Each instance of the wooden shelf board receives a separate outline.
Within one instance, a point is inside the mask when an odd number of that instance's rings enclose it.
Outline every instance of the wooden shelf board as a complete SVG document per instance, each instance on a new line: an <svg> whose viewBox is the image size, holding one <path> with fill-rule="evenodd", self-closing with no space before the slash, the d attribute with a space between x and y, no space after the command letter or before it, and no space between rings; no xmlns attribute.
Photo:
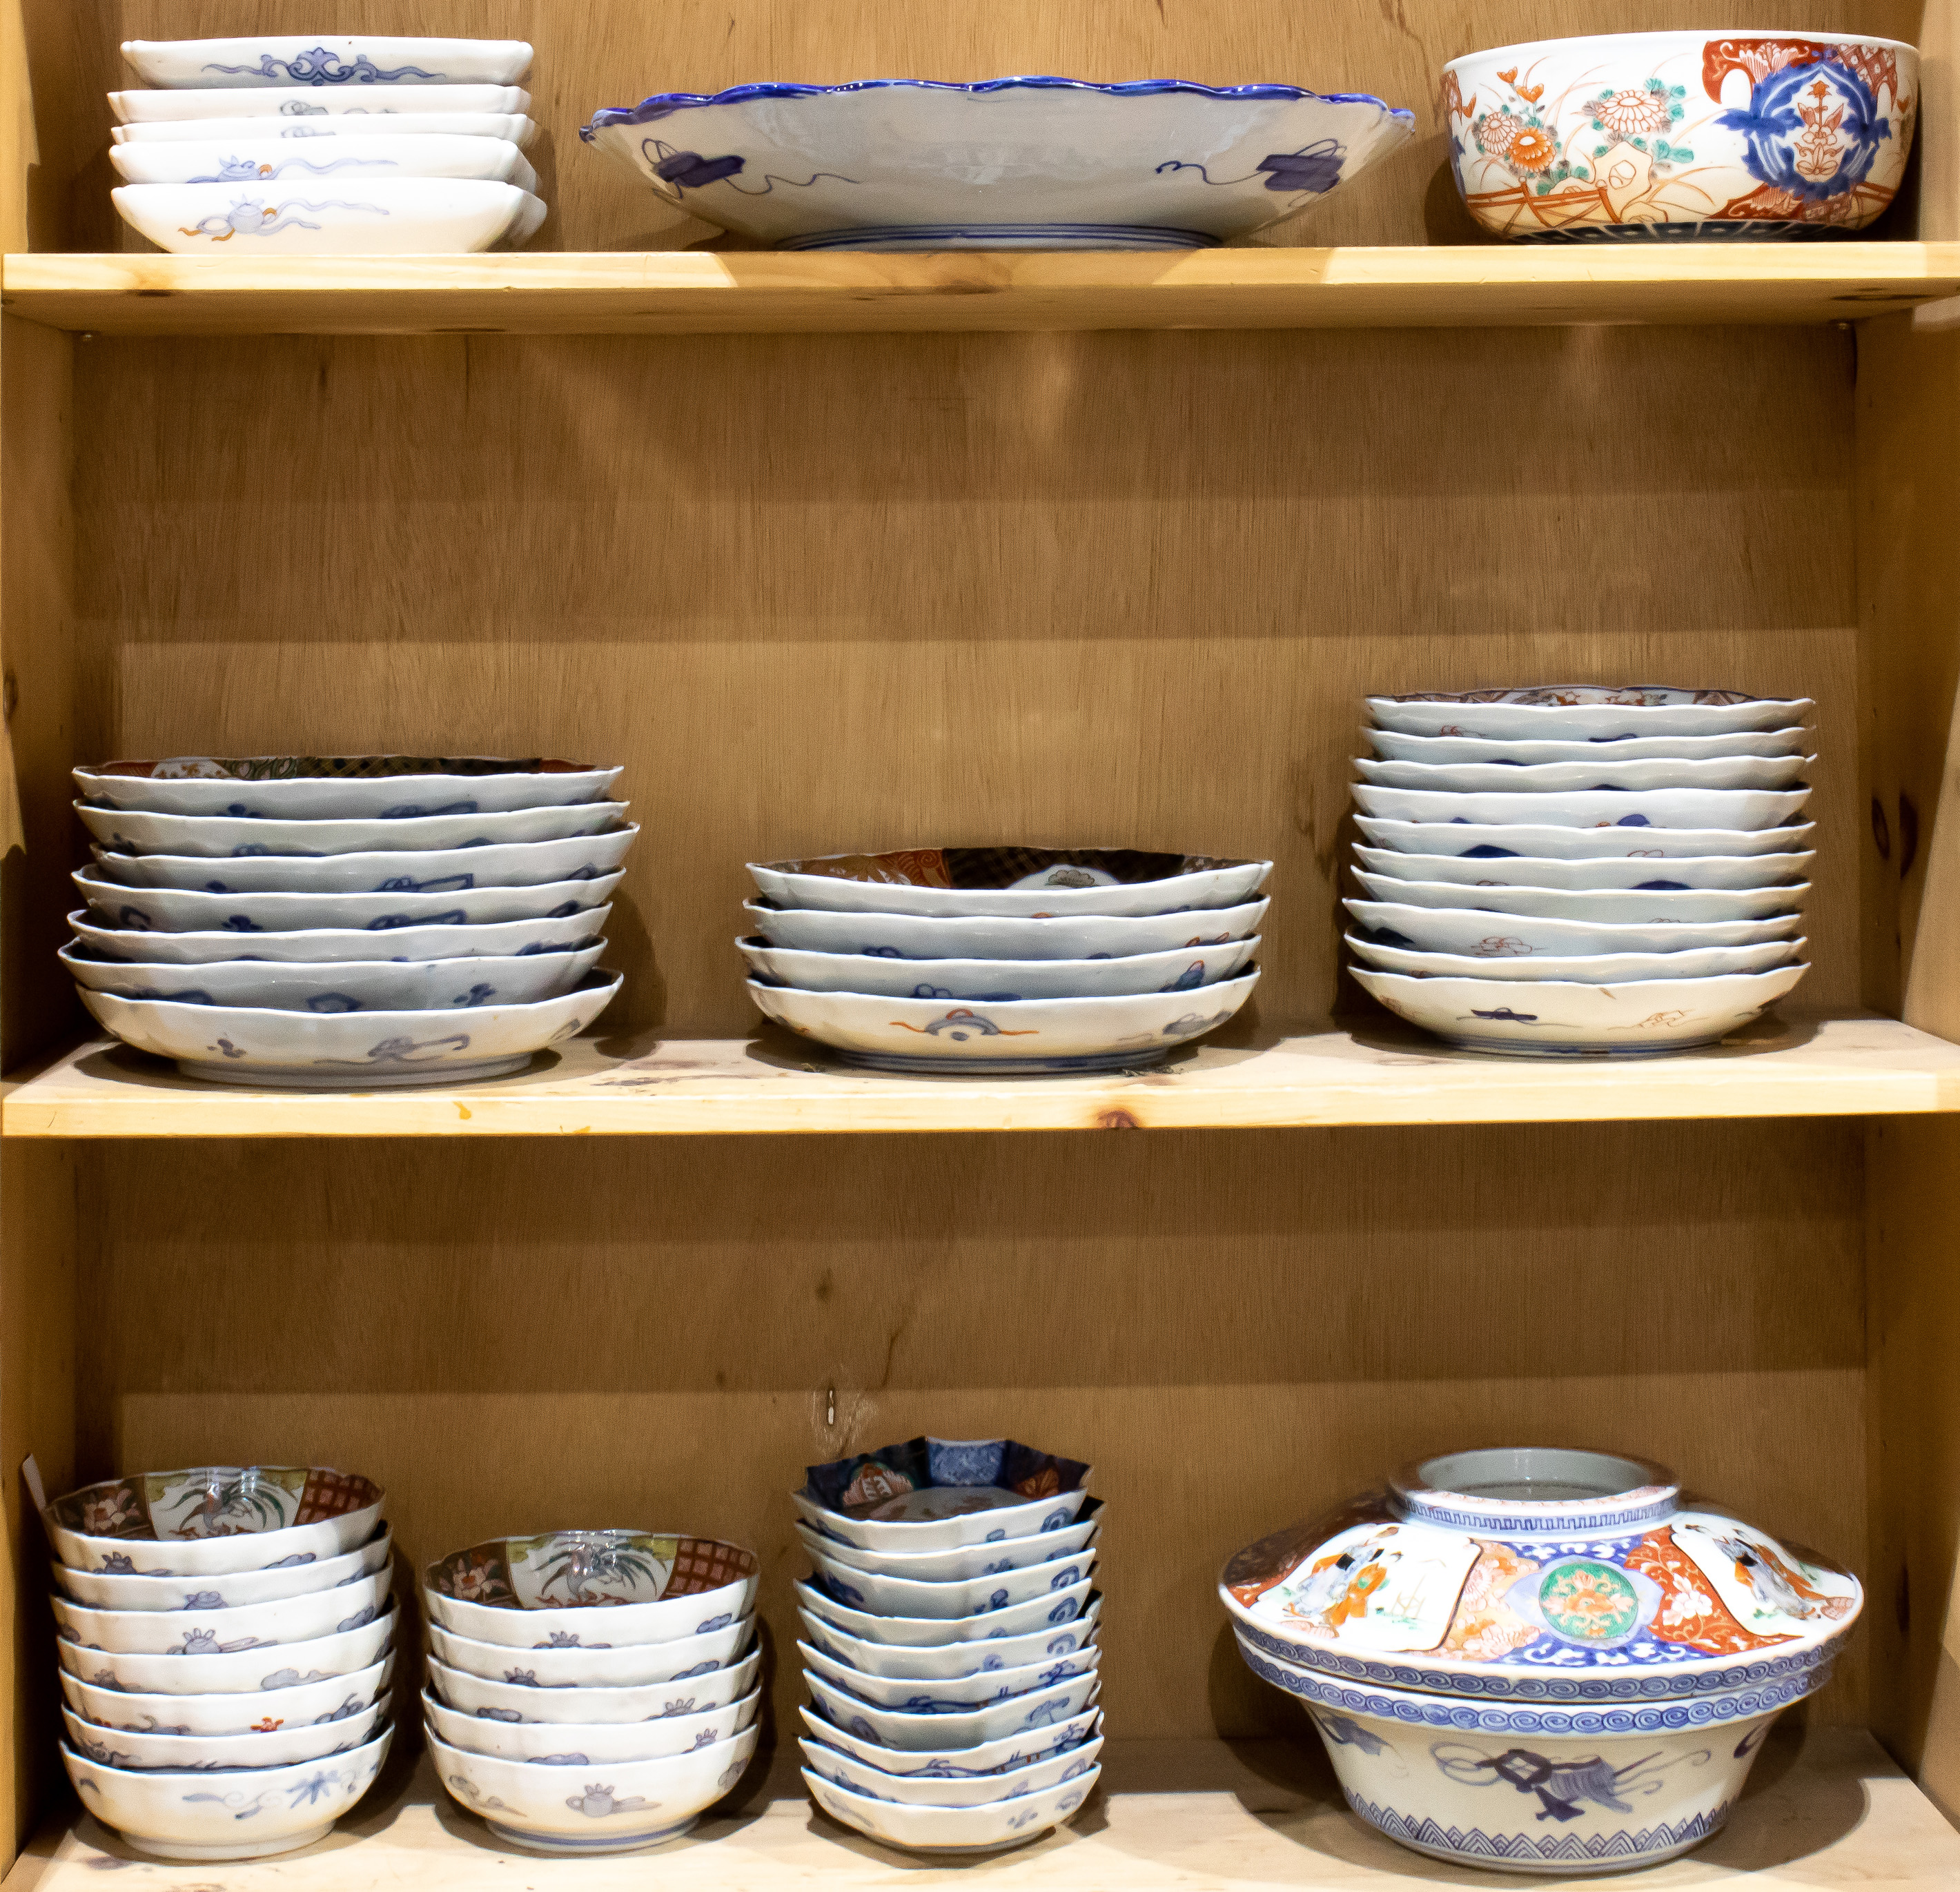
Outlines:
<svg viewBox="0 0 1960 1892"><path fill-rule="evenodd" d="M606 332L1507 326L1600 323L1818 323L1895 310L1960 293L1960 243L1821 242L1796 243L1233 249L1175 253L962 252L923 254L677 251L264 259L126 254L13 254L0 263L0 304L8 312L65 329L117 335L197 333Z"/></svg>
<svg viewBox="0 0 1960 1892"><path fill-rule="evenodd" d="M117 1887L222 1885L227 1892L461 1892L495 1884L531 1892L622 1892L655 1884L670 1892L856 1892L856 1888L948 1887L983 1881L1003 1892L1274 1892L1282 1887L1362 1892L1418 1884L1466 1887L1472 1875L1397 1847L1346 1811L1321 1758L1302 1742L1112 1742L1105 1750L1102 1785L1074 1826L1012 1852L967 1863L894 1854L815 1812L797 1779L794 1745L779 1749L765 1782L689 1837L655 1853L568 1859L546 1859L504 1846L443 1795L427 1762L390 1768L365 1806L313 1848L259 1862L199 1868L149 1861L74 1809L37 1839L5 1879L4 1892L93 1892L112 1871ZM1863 1729L1824 1729L1772 1739L1726 1829L1694 1853L1642 1874L1643 1888L1710 1887L1747 1877L1752 1892L1926 1892L1960 1884L1960 1836ZM1478 1884L1552 1888L1599 1884L1597 1878L1478 1875Z"/></svg>
<svg viewBox="0 0 1960 1892"><path fill-rule="evenodd" d="M853 1071L774 1030L732 1040L577 1040L527 1073L482 1084L363 1092L260 1090L184 1079L166 1062L97 1038L0 1086L0 1134L14 1137L539 1135L1239 1127L1910 1114L1960 1110L1960 1046L1877 1016L1817 1017L1765 1020L1717 1047L1677 1057L1608 1064L1517 1060L1459 1052L1402 1025L1321 1028L1194 1047L1154 1072L1061 1076L913 1077Z"/></svg>

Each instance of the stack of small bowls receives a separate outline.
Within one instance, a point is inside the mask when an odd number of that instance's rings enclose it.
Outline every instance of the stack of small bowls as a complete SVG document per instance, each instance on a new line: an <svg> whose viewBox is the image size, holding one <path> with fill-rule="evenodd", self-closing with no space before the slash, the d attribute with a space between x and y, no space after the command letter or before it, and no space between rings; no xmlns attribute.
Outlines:
<svg viewBox="0 0 1960 1892"><path fill-rule="evenodd" d="M232 1861L286 1852L317 1841L367 1792L390 1748L393 1630L391 1544L380 1489L365 1478L323 1467L258 1467L165 1471L94 1484L54 1500L42 1514L58 1560L54 1570L66 1770L85 1809L142 1852L173 1860Z"/></svg>
<svg viewBox="0 0 1960 1892"><path fill-rule="evenodd" d="M1802 911L1809 865L1808 698L1758 698L1726 691L1587 685L1368 698L1374 757L1357 759L1356 875L1366 898L1347 899L1358 982L1399 1016L1465 1049L1528 1056L1628 1056L1676 1051L1715 1042L1788 994L1806 973Z"/></svg>
<svg viewBox="0 0 1960 1892"><path fill-rule="evenodd" d="M75 771L78 812L94 838L95 863L73 876L88 907L69 916L75 940L61 955L91 1012L108 1031L137 1048L174 1059L186 1075L233 1083L344 1089L477 1080L507 1073L593 1022L619 987L619 977L597 969L610 895L637 828L623 822L628 803L605 799L620 769L552 761L383 756L210 758L110 763Z"/></svg>
<svg viewBox="0 0 1960 1892"><path fill-rule="evenodd" d="M483 1817L498 1836L530 1850L560 1855L617 1853L661 1845L682 1835L742 1777L757 1746L762 1653L752 1647L759 1566L752 1550L714 1539L600 1529L487 1541L438 1560L424 1574L431 1645L423 1703L428 1744L444 1785L460 1807Z"/></svg>
<svg viewBox="0 0 1960 1892"><path fill-rule="evenodd" d="M108 95L119 120L110 158L122 183L111 195L123 220L165 251L242 258L270 255L465 253L527 241L547 214L522 148L533 134L528 95L514 84L529 69L533 48L522 41L307 35L124 43L123 57L149 87Z"/></svg>
<svg viewBox="0 0 1960 1892"><path fill-rule="evenodd" d="M1020 1844L1073 1817L1099 1777L1099 1595L1091 1595L1100 1502L1087 1496L1089 1466L1006 1440L954 1441L921 1438L808 1470L797 1530L816 1573L798 1588L807 1687L804 1782L821 1808L845 1826L905 1851L982 1853Z"/></svg>
<svg viewBox="0 0 1960 1892"><path fill-rule="evenodd" d="M746 907L749 934L737 943L749 968L749 995L765 1016L864 1067L905 1072L1029 1074L1147 1066L1226 1023L1245 1005L1260 976L1255 959L1268 901L1256 897L1272 863L1127 850L932 847L749 865L761 897Z"/></svg>

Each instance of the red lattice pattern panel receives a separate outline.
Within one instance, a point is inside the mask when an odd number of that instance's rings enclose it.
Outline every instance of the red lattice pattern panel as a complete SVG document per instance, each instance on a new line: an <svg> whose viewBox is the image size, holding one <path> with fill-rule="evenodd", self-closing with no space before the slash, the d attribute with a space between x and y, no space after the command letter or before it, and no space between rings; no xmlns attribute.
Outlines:
<svg viewBox="0 0 1960 1892"><path fill-rule="evenodd" d="M758 1567L754 1553L740 1547L709 1540L682 1539L677 1541L673 1570L664 1595L676 1595L702 1593L733 1583L755 1574Z"/></svg>
<svg viewBox="0 0 1960 1892"><path fill-rule="evenodd" d="M294 1523L303 1525L344 1515L364 1508L377 1502L381 1493L366 1477L323 1469L310 1472Z"/></svg>

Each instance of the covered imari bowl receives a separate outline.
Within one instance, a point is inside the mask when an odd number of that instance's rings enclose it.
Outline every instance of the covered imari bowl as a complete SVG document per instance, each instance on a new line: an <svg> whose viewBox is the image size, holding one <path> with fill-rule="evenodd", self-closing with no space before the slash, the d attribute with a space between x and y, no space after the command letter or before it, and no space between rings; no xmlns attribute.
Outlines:
<svg viewBox="0 0 1960 1892"><path fill-rule="evenodd" d="M1790 1548L1723 1512L1685 1502L1669 1474L1647 1461L1581 1451L1522 1447L1458 1453L1414 1466L1328 1518L1264 1538L1233 1557L1220 1585L1244 1658L1255 1673L1303 1700L1354 1810L1395 1839L1431 1855L1497 1869L1567 1872L1624 1870L1685 1852L1723 1824L1775 1715L1823 1685L1862 1605L1857 1579L1809 1552Z"/></svg>
<svg viewBox="0 0 1960 1892"><path fill-rule="evenodd" d="M1468 208L1483 227L1501 237L1545 240L1789 239L1862 230L1888 205L1898 189L1911 148L1918 91L1916 49L1892 40L1831 34L1691 30L1578 38L1513 46L1466 56L1446 65L1440 101L1458 183Z"/></svg>

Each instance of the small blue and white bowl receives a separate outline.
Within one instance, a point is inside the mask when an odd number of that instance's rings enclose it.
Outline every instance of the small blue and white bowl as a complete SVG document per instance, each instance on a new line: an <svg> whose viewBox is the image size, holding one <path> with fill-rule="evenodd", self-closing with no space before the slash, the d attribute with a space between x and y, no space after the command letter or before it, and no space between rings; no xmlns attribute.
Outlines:
<svg viewBox="0 0 1960 1892"><path fill-rule="evenodd" d="M1074 1590L1093 1577L1096 1554L1093 1541L1085 1550L1055 1563L963 1579L933 1582L888 1577L838 1564L821 1553L808 1551L822 1586L840 1601L877 1615L942 1620L973 1617L1005 1611L1016 1606L1043 1603Z"/></svg>
<svg viewBox="0 0 1960 1892"><path fill-rule="evenodd" d="M1099 1736L1083 1741L1076 1746L1002 1771L977 1775L918 1771L896 1774L862 1760L835 1744L804 1736L797 1741L808 1770L848 1790L902 1805L950 1808L982 1807L1039 1792L1085 1775L1093 1768L1104 1744Z"/></svg>
<svg viewBox="0 0 1960 1892"><path fill-rule="evenodd" d="M919 1647L870 1639L851 1633L807 1607L798 1607L805 1636L812 1646L858 1674L896 1682L953 1681L1064 1658L1093 1646L1102 1607L1100 1594L1093 1595L1078 1617L1068 1624L1052 1626L1023 1636Z"/></svg>
<svg viewBox="0 0 1960 1892"><path fill-rule="evenodd" d="M667 1717L685 1717L728 1705L746 1694L754 1687L762 1661L759 1649L741 1656L722 1653L747 1644L755 1624L752 1618L711 1636L657 1646L672 1662L687 1665L673 1677L646 1684L611 1686L597 1683L543 1684L492 1678L453 1668L431 1655L426 1664L428 1684L438 1700L459 1712L508 1724L632 1723ZM520 1662L510 1665L505 1672L530 1673Z"/></svg>
<svg viewBox="0 0 1960 1892"><path fill-rule="evenodd" d="M422 1698L425 1726L440 1738L464 1751L543 1766L568 1766L660 1759L683 1754L734 1737L755 1722L761 1701L760 1687L752 1687L737 1701L691 1712L632 1722L516 1722L464 1713L449 1708L425 1689Z"/></svg>
<svg viewBox="0 0 1960 1892"><path fill-rule="evenodd" d="M1057 1685L977 1709L956 1713L905 1712L881 1709L838 1689L807 1668L804 1680L817 1706L832 1723L861 1738L904 1751L930 1751L970 1747L1010 1738L1016 1734L1062 1725L1092 1708L1099 1690L1099 1677L1093 1672L1069 1679Z"/></svg>
<svg viewBox="0 0 1960 1892"><path fill-rule="evenodd" d="M902 1804L850 1791L807 1768L802 1776L819 1806L841 1824L889 1845L915 1852L968 1854L997 1852L1036 1839L1077 1813L1099 1779L1099 1769L1092 1766L1076 1779L1026 1796L976 1807L952 1808Z"/></svg>
<svg viewBox="0 0 1960 1892"><path fill-rule="evenodd" d="M806 1706L799 1711L810 1735L821 1743L836 1747L866 1764L899 1778L920 1781L991 1778L1009 1774L1034 1763L1076 1748L1102 1732L1102 1711L1093 1708L1060 1724L1017 1731L1001 1738L961 1747L903 1750L840 1727L818 1709Z"/></svg>
<svg viewBox="0 0 1960 1892"><path fill-rule="evenodd" d="M542 1718L545 1699L562 1690L635 1690L690 1680L708 1657L695 1655L693 1646L708 1644L707 1636L670 1642L608 1646L541 1646L528 1649L482 1642L450 1632L433 1620L427 1626L432 1660L464 1675L535 1692ZM716 1633L732 1649L745 1646L754 1623L746 1617ZM454 1700L446 1678L438 1678L445 1700Z"/></svg>
<svg viewBox="0 0 1960 1892"><path fill-rule="evenodd" d="M1057 1529L956 1549L906 1553L866 1550L841 1543L798 1520L795 1528L806 1551L847 1567L878 1575L934 1582L966 1580L1047 1563L1086 1550L1093 1537L1099 1501L1092 1499L1076 1523Z"/></svg>
<svg viewBox="0 0 1960 1892"><path fill-rule="evenodd" d="M838 85L747 84L714 94L667 94L597 113L580 135L688 215L766 244L809 250L1084 249L1187 250L1242 237L1312 205L1413 134L1413 114L1367 94L1322 95L1288 84L1249 84L1221 89L1163 79L1106 84L1050 76L1016 76L971 84L877 79Z"/></svg>
<svg viewBox="0 0 1960 1892"><path fill-rule="evenodd" d="M1099 1665L1099 1646L1092 1642L1083 1648L1031 1665L947 1680L894 1679L863 1673L809 1643L798 1642L807 1671L841 1690L880 1708L908 1715L963 1715L1054 1687L1074 1677L1094 1673Z"/></svg>
<svg viewBox="0 0 1960 1892"><path fill-rule="evenodd" d="M1251 963L1262 941L1257 937L1122 958L1064 959L1018 962L988 959L912 960L869 954L803 951L778 948L759 935L737 941L753 978L768 983L814 991L866 993L889 997L982 1003L1044 999L1113 997L1195 990L1235 976Z"/></svg>
<svg viewBox="0 0 1960 1892"><path fill-rule="evenodd" d="M1087 1503L1090 1465L1007 1439L955 1440L922 1436L808 1468L806 1487L792 1496L803 1522L826 1538L866 1551L903 1554L959 1549L1066 1529L1074 1525Z"/></svg>
<svg viewBox="0 0 1960 1892"><path fill-rule="evenodd" d="M919 1649L987 1643L1015 1639L1077 1623L1089 1607L1094 1579L1087 1576L1060 1593L1042 1593L1026 1601L979 1614L945 1618L877 1615L843 1603L815 1582L796 1581L798 1606L823 1620L865 1639L882 1639L897 1646Z"/></svg>
<svg viewBox="0 0 1960 1892"><path fill-rule="evenodd" d="M297 1764L360 1747L380 1731L390 1712L387 1703L377 1700L340 1719L269 1728L261 1731L217 1736L169 1733L136 1733L99 1725L66 1707L62 1710L68 1744L79 1754L103 1766L138 1772L220 1773Z"/></svg>

